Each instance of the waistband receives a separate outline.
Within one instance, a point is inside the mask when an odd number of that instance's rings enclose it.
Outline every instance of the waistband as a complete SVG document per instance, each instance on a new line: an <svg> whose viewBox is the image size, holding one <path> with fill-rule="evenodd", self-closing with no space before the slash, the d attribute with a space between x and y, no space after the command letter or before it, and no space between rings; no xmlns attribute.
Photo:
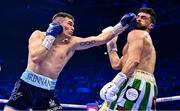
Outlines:
<svg viewBox="0 0 180 111"><path fill-rule="evenodd" d="M48 77L38 74L34 72L29 69L26 69L23 74L22 74L20 78L24 81L32 85L43 89L50 90L54 90L56 85L57 80L54 80Z"/></svg>
<svg viewBox="0 0 180 111"><path fill-rule="evenodd" d="M134 74L133 72L133 77L139 79L144 79L144 80L154 84L156 84L156 81L153 74L150 73L142 70L135 70Z"/></svg>

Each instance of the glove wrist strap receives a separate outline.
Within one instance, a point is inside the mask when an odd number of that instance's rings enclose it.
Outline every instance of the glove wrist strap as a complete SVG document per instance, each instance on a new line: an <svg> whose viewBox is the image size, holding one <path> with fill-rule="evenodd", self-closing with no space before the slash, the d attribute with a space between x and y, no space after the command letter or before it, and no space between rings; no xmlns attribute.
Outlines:
<svg viewBox="0 0 180 111"><path fill-rule="evenodd" d="M52 45L55 40L55 37L54 37L50 35L46 35L46 36L41 45L48 49L49 50L50 49Z"/></svg>
<svg viewBox="0 0 180 111"><path fill-rule="evenodd" d="M114 26L114 27L110 29L113 33L113 35L114 33L116 37L117 36L121 33L130 26L127 24L123 27L120 21L119 23Z"/></svg>
<svg viewBox="0 0 180 111"><path fill-rule="evenodd" d="M127 80L127 77L124 73L120 72L119 72L112 81L114 83L119 87L123 85L122 84Z"/></svg>
<svg viewBox="0 0 180 111"><path fill-rule="evenodd" d="M117 44L115 43L108 43L106 44L108 53L110 53L112 51L116 51L117 52L118 51L117 46Z"/></svg>

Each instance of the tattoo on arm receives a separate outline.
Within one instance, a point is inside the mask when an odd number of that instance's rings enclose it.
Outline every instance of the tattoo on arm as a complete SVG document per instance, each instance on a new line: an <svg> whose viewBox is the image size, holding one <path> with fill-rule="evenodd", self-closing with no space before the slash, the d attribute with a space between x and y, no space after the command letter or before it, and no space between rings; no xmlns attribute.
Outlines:
<svg viewBox="0 0 180 111"><path fill-rule="evenodd" d="M82 42L81 41L80 46L84 46L85 47L94 45L96 42L97 41L93 40L91 41Z"/></svg>

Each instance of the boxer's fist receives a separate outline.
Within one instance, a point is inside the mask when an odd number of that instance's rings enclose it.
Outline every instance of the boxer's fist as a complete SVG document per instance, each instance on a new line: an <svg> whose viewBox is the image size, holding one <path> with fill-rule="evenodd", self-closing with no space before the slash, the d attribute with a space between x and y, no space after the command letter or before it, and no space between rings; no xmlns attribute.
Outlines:
<svg viewBox="0 0 180 111"><path fill-rule="evenodd" d="M128 27L134 27L136 23L136 15L133 13L128 13L126 14L121 18L120 23L121 23L123 27L127 24L130 26Z"/></svg>
<svg viewBox="0 0 180 111"><path fill-rule="evenodd" d="M115 94L117 94L119 90L118 86L115 86L117 85L112 82L110 82L105 85L103 87L100 92L100 97L104 100L110 102L112 102L116 100L117 99L117 95Z"/></svg>
<svg viewBox="0 0 180 111"><path fill-rule="evenodd" d="M50 49L57 36L62 33L63 29L63 28L59 23L53 22L51 23L50 23L48 28L46 32L46 36L42 43L42 47L43 46L48 49Z"/></svg>
<svg viewBox="0 0 180 111"><path fill-rule="evenodd" d="M48 35L55 37L56 39L57 35L59 35L61 32L62 34L63 28L59 23L53 22L51 23L50 23L48 28L46 32L46 36L50 36Z"/></svg>

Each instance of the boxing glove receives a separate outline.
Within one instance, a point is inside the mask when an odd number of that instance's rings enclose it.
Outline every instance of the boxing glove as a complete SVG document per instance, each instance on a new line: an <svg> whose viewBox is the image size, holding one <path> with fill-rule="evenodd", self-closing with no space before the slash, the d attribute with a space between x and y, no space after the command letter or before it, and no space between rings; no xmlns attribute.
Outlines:
<svg viewBox="0 0 180 111"><path fill-rule="evenodd" d="M63 28L62 25L58 24L60 23L53 22L51 23L50 23L48 28L46 32L46 36L42 43L42 47L43 46L48 49L50 49L56 37L63 32Z"/></svg>
<svg viewBox="0 0 180 111"><path fill-rule="evenodd" d="M107 84L103 86L103 87L100 91L100 97L104 100L110 102L112 102L116 100L117 98L117 94L119 90L123 84L127 80L127 76L121 72L119 73L118 73L112 81L107 83Z"/></svg>
<svg viewBox="0 0 180 111"><path fill-rule="evenodd" d="M129 14L125 14L121 19L119 23L114 26L111 30L113 33L114 34L117 36L121 33L128 28L133 29L133 28L136 24L136 15L133 13L127 13Z"/></svg>

